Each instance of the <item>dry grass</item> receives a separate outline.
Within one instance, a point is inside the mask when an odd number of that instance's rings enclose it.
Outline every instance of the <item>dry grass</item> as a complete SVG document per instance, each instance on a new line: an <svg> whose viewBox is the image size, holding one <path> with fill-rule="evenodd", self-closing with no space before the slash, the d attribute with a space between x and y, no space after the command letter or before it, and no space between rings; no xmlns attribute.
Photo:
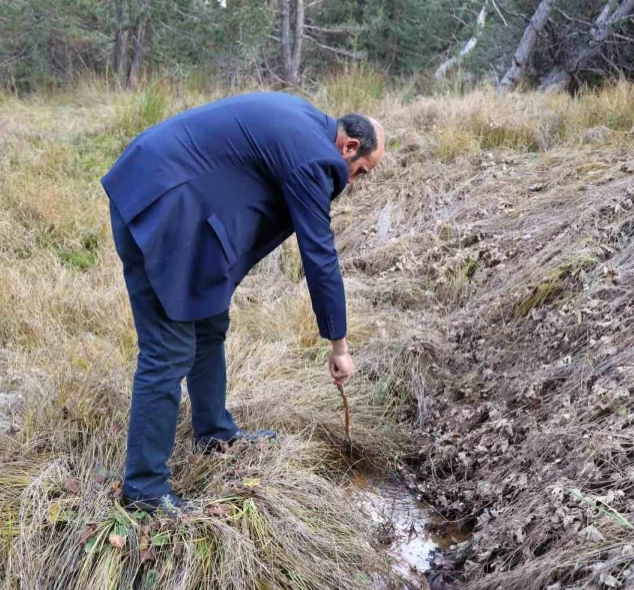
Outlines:
<svg viewBox="0 0 634 590"><path fill-rule="evenodd" d="M327 376L327 347L318 337L296 247L292 242L259 268L237 295L228 347L231 405L243 426L275 427L281 435L278 448L236 449L224 457L193 460L188 399L184 398L176 452L171 462L174 488L196 502L198 512L179 525L149 522L157 560L141 565L139 550L145 523L125 515L113 499L113 486L122 476L130 381L136 353L134 332L118 260L111 244L106 199L97 181L132 135L173 112L206 99L160 81L134 95L120 95L92 82L69 95L18 99L7 97L1 104L0 269L3 279L0 289L0 370L3 391L15 392L11 429L1 436L0 567L7 588L217 588L364 588L372 571L386 575L386 563L362 517L342 489L352 468L385 471L396 464L407 440L390 419L391 411L366 389L362 378L350 388L354 411L355 453L352 464L345 455L342 402ZM376 329L360 308L350 316L351 336L358 347L373 339ZM112 531L127 538L124 549L111 546L107 540ZM95 540L84 548L79 537L92 522ZM79 481L79 493L64 488L68 478Z"/></svg>
<svg viewBox="0 0 634 590"><path fill-rule="evenodd" d="M420 493L449 518L476 524L473 538L455 552L460 587L479 590L503 588L544 589L625 587L632 581L630 546L633 541L634 491L630 478L632 468L631 337L633 176L632 87L622 84L574 99L560 95L517 95L499 98L486 91L456 97L424 98L394 114L391 163L374 177L375 183L349 196L350 216L363 221L352 226L343 215L339 220L346 267L360 293L373 300L377 315L387 311L407 324L392 341L401 346L400 360L411 350L422 361L407 386L425 420L418 456ZM591 503L580 501L574 491L578 488ZM417 334L419 343L405 346Z"/></svg>
<svg viewBox="0 0 634 590"><path fill-rule="evenodd" d="M496 96L492 89L479 90L460 96L433 97L419 101L404 109L401 127L407 130L407 139L411 142L417 139L428 146L429 157L438 157L444 161L450 161L459 156L474 154L482 150L494 150L504 148L522 152L543 152L562 144L577 144L584 141L600 140L615 134L628 133L634 125L634 91L629 83L619 83L601 91L588 91L576 98L562 94L541 94Z"/></svg>
<svg viewBox="0 0 634 590"><path fill-rule="evenodd" d="M631 219L633 88L625 83L577 98L536 94L495 97L489 90L419 99L403 107L404 93L388 92L379 75L361 71L331 77L313 98L330 111L368 110L385 120L391 149L374 177L340 197L333 216L347 284L351 339L359 371L348 389L352 405L355 468L386 473L408 452L421 472L421 493L452 519L480 518L472 544L462 548L466 588L512 588L538 569L532 588L592 577L596 563L621 580L625 557L608 552L632 542L631 530L588 504L553 490L579 488L587 498L621 489L610 504L628 520L632 514L630 401L619 393L630 375L632 342L627 322L631 290ZM176 451L172 461L174 488L195 500L197 512L184 523L144 522L123 513L112 498L113 484L121 479L135 338L119 265L110 240L106 200L97 181L129 139L141 129L174 112L215 96L159 80L137 94L122 95L94 80L66 95L0 99L0 389L17 393L10 432L0 436L0 571L8 588L367 588L371 572L385 573L385 563L365 522L349 504L343 488L353 467L345 456L341 401L326 375L327 346L318 338L295 244L290 243L262 263L236 293L228 344L230 405L244 426L275 427L281 431L279 447L237 448L224 457L192 458L188 400L184 397ZM607 541L595 543L576 534L593 522ZM551 522L556 511L584 525L576 530ZM95 530L87 551L78 538L90 522ZM139 563L148 538L156 560ZM109 545L112 532L126 538L124 549ZM69 477L79 482L79 492L67 489ZM527 485L512 484L523 472ZM504 518L490 519L492 508Z"/></svg>

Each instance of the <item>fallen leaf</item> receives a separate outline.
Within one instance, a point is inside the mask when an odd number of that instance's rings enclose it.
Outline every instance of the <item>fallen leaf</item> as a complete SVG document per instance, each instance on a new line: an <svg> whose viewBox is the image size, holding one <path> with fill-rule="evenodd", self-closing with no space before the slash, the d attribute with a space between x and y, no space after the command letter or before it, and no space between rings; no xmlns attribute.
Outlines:
<svg viewBox="0 0 634 590"><path fill-rule="evenodd" d="M184 545L182 541L176 541L173 547L174 555L176 558L180 558L182 554Z"/></svg>
<svg viewBox="0 0 634 590"><path fill-rule="evenodd" d="M67 478L64 483L64 489L68 492L75 494L78 494L80 490L80 484L78 480L76 479L71 478Z"/></svg>
<svg viewBox="0 0 634 590"><path fill-rule="evenodd" d="M87 524L82 532L79 543L82 545L85 545L91 539L94 534L96 530L96 524Z"/></svg>
<svg viewBox="0 0 634 590"><path fill-rule="evenodd" d="M521 544L522 543L523 543L525 539L525 535L521 527L519 527L515 532L514 536L515 536L516 541Z"/></svg>
<svg viewBox="0 0 634 590"><path fill-rule="evenodd" d="M622 583L613 576L609 574L602 573L600 576L600 582L609 588L618 588L622 586Z"/></svg>
<svg viewBox="0 0 634 590"><path fill-rule="evenodd" d="M233 509L231 505L225 504L213 504L208 506L205 511L208 515L216 517L224 517L229 515Z"/></svg>
<svg viewBox="0 0 634 590"><path fill-rule="evenodd" d="M113 482L112 487L113 491L112 496L113 498L117 498L121 496L122 494L122 484L120 480L116 480L118 481Z"/></svg>
<svg viewBox="0 0 634 590"><path fill-rule="evenodd" d="M150 535L153 535L154 533L158 533L169 527L169 522L170 522L168 518L155 518L149 525Z"/></svg>
<svg viewBox="0 0 634 590"><path fill-rule="evenodd" d="M581 530L578 534L587 540L597 543L605 541L605 538L599 530L593 525L589 525L589 526Z"/></svg>
<svg viewBox="0 0 634 590"><path fill-rule="evenodd" d="M150 533L150 529L149 525L143 525L141 528L141 534L139 540L139 547L142 554L145 551L151 546Z"/></svg>
<svg viewBox="0 0 634 590"><path fill-rule="evenodd" d="M103 484L105 480L105 476L101 474L98 473L94 475L92 479L94 483L101 484Z"/></svg>
<svg viewBox="0 0 634 590"><path fill-rule="evenodd" d="M73 519L74 514L75 516L75 511L69 508L65 508L59 501L55 501L48 507L47 514L47 520L52 524L62 523L66 523Z"/></svg>
<svg viewBox="0 0 634 590"><path fill-rule="evenodd" d="M111 533L108 538L110 546L121 549L125 546L126 540L124 536L113 533Z"/></svg>
<svg viewBox="0 0 634 590"><path fill-rule="evenodd" d="M141 564L150 563L156 561L156 554L154 546L150 546L146 549L140 551L140 558Z"/></svg>

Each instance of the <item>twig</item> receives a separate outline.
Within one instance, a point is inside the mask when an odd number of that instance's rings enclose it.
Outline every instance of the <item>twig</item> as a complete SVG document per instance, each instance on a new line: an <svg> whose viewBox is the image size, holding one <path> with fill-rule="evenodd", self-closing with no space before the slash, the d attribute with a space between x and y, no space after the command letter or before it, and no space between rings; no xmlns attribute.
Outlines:
<svg viewBox="0 0 634 590"><path fill-rule="evenodd" d="M305 35L305 37L319 47L337 54L354 59L359 59L358 54L341 49L336 48L323 44L319 42L309 35Z"/></svg>
<svg viewBox="0 0 634 590"><path fill-rule="evenodd" d="M348 444L348 450L349 458L352 459L353 451L353 445L351 436L350 421L349 407L348 400L346 395L342 384L338 384L337 387L342 397L344 409L345 428L346 436Z"/></svg>
<svg viewBox="0 0 634 590"><path fill-rule="evenodd" d="M496 0L491 0L492 2L492 4L498 14L506 27L510 26L508 24L508 23L498 7L495 1Z"/></svg>
<svg viewBox="0 0 634 590"><path fill-rule="evenodd" d="M316 31L323 33L330 33L334 34L347 33L358 33L362 31L362 27L356 26L345 26L343 25L339 27L321 27L314 25L305 24L303 28Z"/></svg>

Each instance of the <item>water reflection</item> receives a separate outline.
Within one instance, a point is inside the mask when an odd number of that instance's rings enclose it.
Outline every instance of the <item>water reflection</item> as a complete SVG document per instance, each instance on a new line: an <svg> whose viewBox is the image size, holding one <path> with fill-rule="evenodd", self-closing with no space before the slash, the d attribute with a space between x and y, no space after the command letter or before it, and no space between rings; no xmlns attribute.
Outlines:
<svg viewBox="0 0 634 590"><path fill-rule="evenodd" d="M393 571L406 582L409 588L416 589L428 588L424 579L424 573L429 569L433 552L439 548L431 537L426 527L430 521L428 513L423 506L402 487L383 483L373 483L362 477L356 476L353 481L355 485L353 497L358 506L377 526L379 541L387 546L387 551L393 561Z"/></svg>

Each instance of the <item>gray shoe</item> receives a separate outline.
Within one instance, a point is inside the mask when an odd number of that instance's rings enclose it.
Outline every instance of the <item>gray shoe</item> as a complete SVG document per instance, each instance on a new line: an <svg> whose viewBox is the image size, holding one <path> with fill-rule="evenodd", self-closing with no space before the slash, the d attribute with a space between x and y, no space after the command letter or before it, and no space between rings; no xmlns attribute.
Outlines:
<svg viewBox="0 0 634 590"><path fill-rule="evenodd" d="M201 440L197 441L196 445L199 451L203 454L210 454L216 452L224 452L237 441L245 441L254 443L263 440L267 440L274 441L278 439L275 431L263 429L252 432L247 432L239 428L234 435L230 439L226 440L211 438L207 440Z"/></svg>
<svg viewBox="0 0 634 590"><path fill-rule="evenodd" d="M188 504L173 492L169 493L157 498L134 499L125 497L122 498L122 504L126 510L132 512L140 510L148 514L153 515L160 511L169 517L176 518L188 509Z"/></svg>

